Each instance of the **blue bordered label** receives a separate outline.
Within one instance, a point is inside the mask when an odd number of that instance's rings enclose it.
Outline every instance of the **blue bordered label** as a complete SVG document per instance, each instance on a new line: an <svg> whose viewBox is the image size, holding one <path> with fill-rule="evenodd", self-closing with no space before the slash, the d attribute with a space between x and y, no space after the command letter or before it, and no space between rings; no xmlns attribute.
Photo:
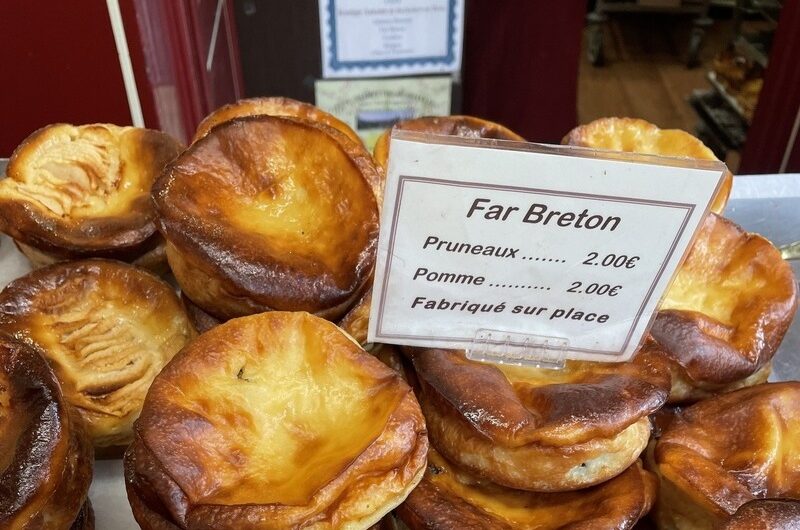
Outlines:
<svg viewBox="0 0 800 530"><path fill-rule="evenodd" d="M323 78L338 78L380 77L454 72L460 70L465 0L319 0Z"/></svg>

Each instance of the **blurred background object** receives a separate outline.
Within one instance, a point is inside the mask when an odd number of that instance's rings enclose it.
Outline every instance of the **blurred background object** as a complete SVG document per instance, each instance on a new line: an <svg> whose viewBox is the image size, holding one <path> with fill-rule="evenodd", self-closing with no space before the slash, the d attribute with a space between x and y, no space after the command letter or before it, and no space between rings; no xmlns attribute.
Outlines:
<svg viewBox="0 0 800 530"><path fill-rule="evenodd" d="M671 15L688 15L693 17L693 26L688 43L685 59L686 65L691 68L698 65L699 54L705 35L705 29L713 24L713 20L708 17L711 0L597 0L592 11L587 18L589 25L587 35L587 58L594 65L601 65L604 61L604 42L602 25L608 21L610 15L617 13L657 13Z"/></svg>
<svg viewBox="0 0 800 530"><path fill-rule="evenodd" d="M696 13L679 15L678 11L651 6L633 6L636 2L600 0L590 12L584 41L585 55L580 66L578 110L579 121L583 122L609 115L640 117L666 128L680 128L696 134L735 172L764 173L800 171L800 141L797 134L800 117L800 4L797 0L713 0L709 2L679 1L681 9L706 3L707 19L700 22ZM598 38L602 43L602 61L594 61ZM598 7L607 8L615 6L598 21ZM698 48L696 37L700 28L705 33ZM637 13L620 13L625 4Z"/></svg>
<svg viewBox="0 0 800 530"><path fill-rule="evenodd" d="M502 123L532 141L556 143L571 127L606 115L644 118L663 128L680 128L698 135L733 171L773 173L800 170L800 0L600 0L585 2L445 0L270 0L84 0L79 10L67 2L9 0L0 7L0 58L6 72L0 98L0 156L7 156L32 131L51 122L139 124L164 130L187 141L199 121L213 109L243 97L279 95L319 104L360 130L367 142L396 119L430 113L470 114ZM321 32L326 31L325 17L350 15L347 28L363 25L364 31L338 35L353 44L364 41L365 53L382 44L366 36L384 31L387 55L420 45L420 35L447 35L455 58L450 67L379 77L359 74L357 79L323 75ZM397 8L416 10L413 17L393 16ZM445 24L452 26L421 29L418 24ZM371 8L352 18L362 4ZM431 18L419 13L425 10L437 11Z"/></svg>

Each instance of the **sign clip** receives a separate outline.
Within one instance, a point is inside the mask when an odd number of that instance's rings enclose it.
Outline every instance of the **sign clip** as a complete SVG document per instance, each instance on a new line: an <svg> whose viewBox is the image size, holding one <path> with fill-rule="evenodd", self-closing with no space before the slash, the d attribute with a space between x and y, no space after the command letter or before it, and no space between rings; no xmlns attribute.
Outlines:
<svg viewBox="0 0 800 530"><path fill-rule="evenodd" d="M466 352L466 357L472 360L502 364L558 370L563 369L565 365L565 354L570 342L564 338L542 336L489 329L479 329Z"/></svg>

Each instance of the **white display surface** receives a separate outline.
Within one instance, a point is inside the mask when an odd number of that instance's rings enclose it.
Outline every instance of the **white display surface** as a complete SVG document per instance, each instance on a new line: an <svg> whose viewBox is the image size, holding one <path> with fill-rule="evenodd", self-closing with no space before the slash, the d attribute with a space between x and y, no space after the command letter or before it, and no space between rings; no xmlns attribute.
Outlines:
<svg viewBox="0 0 800 530"><path fill-rule="evenodd" d="M519 142L503 143L401 132L392 139L369 331L370 342L468 349L481 329L530 336L524 345L516 336L509 346L527 348L546 338L567 339L566 358L623 362L635 353L663 294L706 212L725 169L721 163L687 163L669 159L610 159L586 150L535 147Z"/></svg>
<svg viewBox="0 0 800 530"><path fill-rule="evenodd" d="M94 470L94 475L89 494L95 513L95 529L100 530L136 530L140 528L133 516L127 497L125 489L122 460L117 459L113 460L96 460Z"/></svg>

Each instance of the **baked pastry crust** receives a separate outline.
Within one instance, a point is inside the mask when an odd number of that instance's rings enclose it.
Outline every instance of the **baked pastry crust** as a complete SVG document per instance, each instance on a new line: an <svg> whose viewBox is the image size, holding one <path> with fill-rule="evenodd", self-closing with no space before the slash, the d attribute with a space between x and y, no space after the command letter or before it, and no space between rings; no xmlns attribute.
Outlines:
<svg viewBox="0 0 800 530"><path fill-rule="evenodd" d="M718 160L711 150L698 139L685 131L676 129L662 129L651 123L641 119L609 117L599 119L575 128L564 137L562 144L591 148L666 156L690 158L705 160ZM711 205L711 210L716 213L722 213L729 197L733 180L733 176L728 170L718 193Z"/></svg>
<svg viewBox="0 0 800 530"><path fill-rule="evenodd" d="M632 362L624 363L596 363L569 361L562 371L485 364L469 360L459 350L409 349L420 387L419 400L427 421L431 442L444 457L476 475L500 485L518 489L547 492L567 491L587 487L610 479L628 468L645 448L651 432L649 414L659 409L666 401L670 384L668 371L652 344L647 344Z"/></svg>
<svg viewBox="0 0 800 530"><path fill-rule="evenodd" d="M127 490L137 521L145 528L239 529L252 528L367 529L403 500L424 474L427 441L424 420L413 393L399 375L368 354L331 323L305 313L269 312L229 321L201 335L178 355L153 382L136 429L136 439L125 455Z"/></svg>
<svg viewBox="0 0 800 530"><path fill-rule="evenodd" d="M200 333L202 333L222 323L222 321L214 317L195 304L181 291L180 298L186 309L187 314L194 328Z"/></svg>
<svg viewBox="0 0 800 530"><path fill-rule="evenodd" d="M369 528L369 530L405 530L400 528L398 524L396 519L390 513L377 523Z"/></svg>
<svg viewBox="0 0 800 530"><path fill-rule="evenodd" d="M58 261L91 257L101 257L133 261L163 244L154 224L155 213L150 200L150 190L152 183L167 163L183 149L183 145L165 133L153 130L104 124L76 126L56 123L34 132L14 151L6 170L7 178L0 181L0 229L21 244L21 249L34 260L34 265L42 265L43 260Z"/></svg>
<svg viewBox="0 0 800 530"><path fill-rule="evenodd" d="M753 500L742 505L731 518L726 521L719 530L795 530L800 528L800 501L785 499L770 499L768 500Z"/></svg>
<svg viewBox="0 0 800 530"><path fill-rule="evenodd" d="M33 272L9 284L0 294L0 330L30 344L50 363L60 382L66 400L80 412L96 447L125 446L132 440L132 423L137 418L150 383L163 367L195 334L181 303L170 286L150 273L121 262L96 259L56 264Z"/></svg>
<svg viewBox="0 0 800 530"><path fill-rule="evenodd" d="M79 517L91 483L93 454L91 444L79 416L66 402L54 374L43 358L29 347L4 335L0 335L0 527L11 530L36 529L69 530L76 520L85 521L86 515Z"/></svg>
<svg viewBox="0 0 800 530"><path fill-rule="evenodd" d="M383 194L384 176L381 168L376 168L371 155L366 149L357 133L341 120L311 104L284 97L259 97L240 100L221 107L205 118L199 125L193 141L194 142L207 135L213 127L237 118L264 115L294 118L319 124L331 136L345 147L362 170L362 173L372 187L380 206Z"/></svg>
<svg viewBox="0 0 800 530"><path fill-rule="evenodd" d="M135 266L146 269L160 276L167 274L170 271L167 263L164 241L159 233L154 241L158 242L155 247L136 258L129 261L129 263ZM18 241L14 240L14 243L17 248L29 261L33 270L57 263L65 261L63 258L47 253Z"/></svg>
<svg viewBox="0 0 800 530"><path fill-rule="evenodd" d="M772 244L761 236L745 232L735 224L711 213L705 220L686 258L665 295L650 333L660 345L671 362L674 379L670 402L684 402L697 400L713 394L764 382L769 374L771 360L792 321L797 308L797 283L791 268Z"/></svg>
<svg viewBox="0 0 800 530"><path fill-rule="evenodd" d="M386 344L368 342L368 323L371 306L372 292L370 288L364 295L337 324L341 329L347 333L367 351L385 364L400 373L407 381L409 368L397 346Z"/></svg>
<svg viewBox="0 0 800 530"><path fill-rule="evenodd" d="M502 487L480 479L458 468L431 449L429 453L427 471L419 485L396 511L400 519L412 530L453 530L476 529L511 530L558 530L629 529L648 512L655 498L656 482L654 475L643 469L638 461L618 476L605 483L581 491L553 493L534 493Z"/></svg>
<svg viewBox="0 0 800 530"><path fill-rule="evenodd" d="M800 499L800 467L797 461L797 446L800 430L800 382L762 384L717 396L682 410L663 432L655 448L654 461L661 483L655 516L662 528L715 528L725 522L744 504L755 499L776 498Z"/></svg>
<svg viewBox="0 0 800 530"><path fill-rule="evenodd" d="M213 127L236 118L259 115L282 116L302 119L322 124L338 131L357 144L362 144L361 140L357 133L345 123L329 113L311 104L284 97L258 97L244 99L223 106L213 112L201 121L193 139L193 143L206 135Z"/></svg>
<svg viewBox="0 0 800 530"><path fill-rule="evenodd" d="M368 327L372 296L372 290L368 289L365 293L339 322L338 325L359 343L363 346L367 345L368 333Z"/></svg>
<svg viewBox="0 0 800 530"><path fill-rule="evenodd" d="M225 319L271 310L304 310L332 320L341 317L363 292L373 272L378 231L378 210L375 197L364 175L365 166L358 164L359 153L334 140L328 130L312 123L284 117L260 116L234 119L219 126L189 148L168 167L152 188L159 219L159 227L167 241L167 258L181 288L192 301L214 317Z"/></svg>
<svg viewBox="0 0 800 530"><path fill-rule="evenodd" d="M95 518L93 508L90 500L88 496L77 517L70 528L70 530L95 530Z"/></svg>
<svg viewBox="0 0 800 530"><path fill-rule="evenodd" d="M398 122L391 128L386 130L378 139L373 150L374 159L385 171L388 163L390 136L393 130L403 130L471 138L482 138L521 141L525 139L502 125L476 117L459 115L454 116L422 117Z"/></svg>

